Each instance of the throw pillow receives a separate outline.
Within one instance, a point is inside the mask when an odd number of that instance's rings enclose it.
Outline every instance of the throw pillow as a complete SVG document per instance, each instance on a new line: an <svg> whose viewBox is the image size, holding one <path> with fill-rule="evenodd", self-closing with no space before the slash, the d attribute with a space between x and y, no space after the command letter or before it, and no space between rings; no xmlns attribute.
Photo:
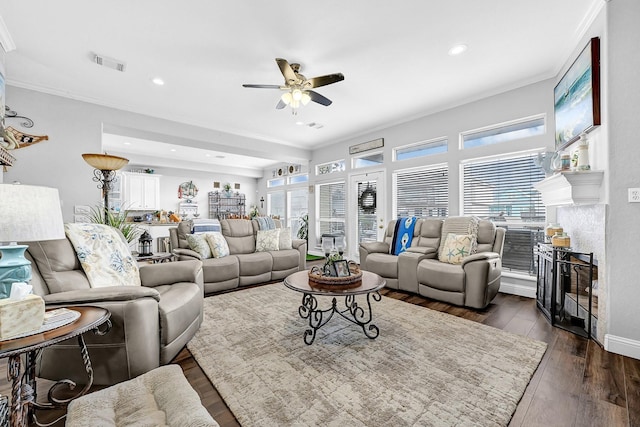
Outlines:
<svg viewBox="0 0 640 427"><path fill-rule="evenodd" d="M473 235L473 245L471 249L471 253L476 253L477 245L476 243L478 230L479 218L472 216L461 216L457 217L449 217L445 219L442 226L440 243L439 245L438 254L443 254L443 248L447 236L451 233L459 235Z"/></svg>
<svg viewBox="0 0 640 427"><path fill-rule="evenodd" d="M293 249L292 248L292 236L291 229L287 227L288 228L284 228L280 229L279 240L279 250Z"/></svg>
<svg viewBox="0 0 640 427"><path fill-rule="evenodd" d="M472 247L474 246L475 237L470 234L458 235L460 234L449 233L446 238L442 249L439 256L439 261L452 264L461 264L463 259L471 254Z"/></svg>
<svg viewBox="0 0 640 427"><path fill-rule="evenodd" d="M211 232L205 234L208 243L210 247L214 258L221 258L230 255L230 252L228 244L226 240L222 234L218 232Z"/></svg>
<svg viewBox="0 0 640 427"><path fill-rule="evenodd" d="M256 252L273 251L279 250L279 239L280 229L273 229L271 230L258 230L257 234L256 247Z"/></svg>
<svg viewBox="0 0 640 427"><path fill-rule="evenodd" d="M188 234L185 236L191 250L197 252L201 257L203 259L211 258L212 254L211 249L206 239L206 232L201 234Z"/></svg>
<svg viewBox="0 0 640 427"><path fill-rule="evenodd" d="M92 288L116 286L140 286L141 284L138 267L130 252L129 248L115 228L103 224L81 223L70 223L65 225L65 232L74 247L78 258Z"/></svg>

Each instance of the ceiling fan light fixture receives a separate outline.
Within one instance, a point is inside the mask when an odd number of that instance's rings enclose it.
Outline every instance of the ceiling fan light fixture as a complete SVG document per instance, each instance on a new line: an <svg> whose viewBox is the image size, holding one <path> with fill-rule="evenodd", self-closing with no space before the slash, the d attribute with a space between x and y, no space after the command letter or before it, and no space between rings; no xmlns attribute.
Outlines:
<svg viewBox="0 0 640 427"><path fill-rule="evenodd" d="M282 102L283 102L287 105L291 104L292 100L292 96L290 92L286 92L282 94L281 98Z"/></svg>
<svg viewBox="0 0 640 427"><path fill-rule="evenodd" d="M311 96L305 91L306 92L302 92L301 101L304 106L306 106L311 100Z"/></svg>
<svg viewBox="0 0 640 427"><path fill-rule="evenodd" d="M292 90L291 95L292 93L292 98L296 101L301 101L303 95L301 90L297 88L296 88Z"/></svg>

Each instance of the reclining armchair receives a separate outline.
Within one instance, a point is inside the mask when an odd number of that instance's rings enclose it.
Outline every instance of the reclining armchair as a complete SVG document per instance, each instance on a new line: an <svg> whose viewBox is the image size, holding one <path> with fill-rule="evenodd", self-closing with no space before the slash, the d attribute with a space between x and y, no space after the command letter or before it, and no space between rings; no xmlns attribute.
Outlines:
<svg viewBox="0 0 640 427"><path fill-rule="evenodd" d="M90 333L84 335L94 373L94 384L109 385L130 379L171 361L198 330L202 321L203 301L202 264L198 260L169 263L141 265L139 269L142 286L119 286L92 288L81 266L73 246L68 239L30 242L25 256L32 262L32 282L34 293L40 295L48 308L75 305L94 305L110 310L112 327L108 334L101 336ZM86 382L86 374L80 351L75 340L69 340L43 350L37 369L37 376L54 380L65 378L81 383Z"/></svg>

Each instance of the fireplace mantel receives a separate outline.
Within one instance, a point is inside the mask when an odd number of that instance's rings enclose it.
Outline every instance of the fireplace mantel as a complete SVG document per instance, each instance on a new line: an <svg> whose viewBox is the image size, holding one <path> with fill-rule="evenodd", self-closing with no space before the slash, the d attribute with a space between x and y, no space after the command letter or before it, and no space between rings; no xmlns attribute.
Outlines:
<svg viewBox="0 0 640 427"><path fill-rule="evenodd" d="M604 171L581 171L579 172L571 172L557 173L533 185L542 195L542 200L545 206L569 206L595 204L600 203L600 190L604 174Z"/></svg>

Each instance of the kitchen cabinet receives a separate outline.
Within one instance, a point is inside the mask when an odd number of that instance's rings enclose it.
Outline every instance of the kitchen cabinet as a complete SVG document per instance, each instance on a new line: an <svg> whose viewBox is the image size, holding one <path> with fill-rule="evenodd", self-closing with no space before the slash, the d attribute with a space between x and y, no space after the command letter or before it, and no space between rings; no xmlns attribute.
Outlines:
<svg viewBox="0 0 640 427"><path fill-rule="evenodd" d="M151 174L129 173L123 173L124 177L124 202L127 209L134 210L160 210L160 176Z"/></svg>

